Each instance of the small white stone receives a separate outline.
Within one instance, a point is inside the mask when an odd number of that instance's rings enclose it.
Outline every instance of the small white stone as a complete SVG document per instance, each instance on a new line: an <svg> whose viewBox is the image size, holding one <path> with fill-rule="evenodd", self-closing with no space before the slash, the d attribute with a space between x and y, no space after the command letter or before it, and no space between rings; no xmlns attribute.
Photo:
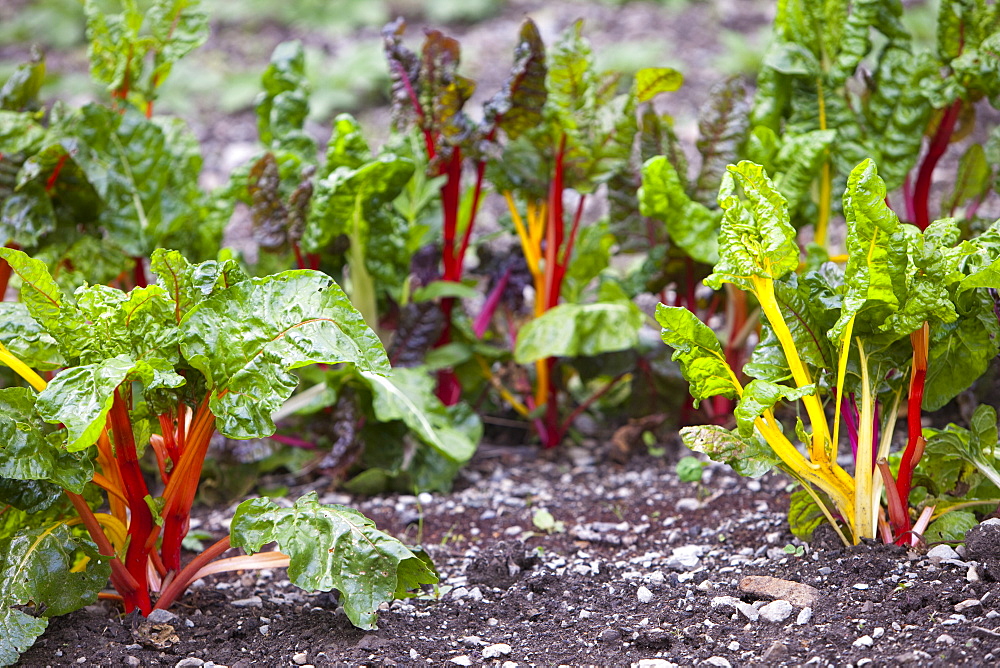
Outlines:
<svg viewBox="0 0 1000 668"><path fill-rule="evenodd" d="M800 612L797 617L796 622L797 625L805 625L811 620L812 616L812 607L804 607Z"/></svg>
<svg viewBox="0 0 1000 668"><path fill-rule="evenodd" d="M975 583L980 581L980 577L977 568L975 564L971 564L968 569L966 577L969 582Z"/></svg>
<svg viewBox="0 0 1000 668"><path fill-rule="evenodd" d="M732 641L727 645L727 649L731 651L739 651L741 646L739 642L737 641Z"/></svg>
<svg viewBox="0 0 1000 668"><path fill-rule="evenodd" d="M981 607L981 602L977 599L967 599L955 605L954 609L956 613L961 613L970 609L975 608Z"/></svg>
<svg viewBox="0 0 1000 668"><path fill-rule="evenodd" d="M415 661L419 659L420 658L420 654L414 648L410 648L409 651L409 655L411 659Z"/></svg>
<svg viewBox="0 0 1000 668"><path fill-rule="evenodd" d="M482 655L485 659L497 658L504 655L510 654L512 649L510 645L505 643L497 643L483 648Z"/></svg>
<svg viewBox="0 0 1000 668"><path fill-rule="evenodd" d="M780 623L785 621L793 612L793 606L787 601L779 599L761 607L758 612L761 618L765 621L773 623Z"/></svg>
<svg viewBox="0 0 1000 668"><path fill-rule="evenodd" d="M869 589L869 585L865 583L857 583L853 585L853 588L857 590L865 590Z"/></svg>
<svg viewBox="0 0 1000 668"><path fill-rule="evenodd" d="M873 631L872 635L873 639L878 639L884 636L886 630L882 627L876 627Z"/></svg>
<svg viewBox="0 0 1000 668"><path fill-rule="evenodd" d="M308 662L308 654L305 652L298 652L292 656L292 662L299 666L304 665Z"/></svg>
<svg viewBox="0 0 1000 668"><path fill-rule="evenodd" d="M420 504L425 505L429 504L433 501L433 497L430 493L426 492L421 492L417 498Z"/></svg>
<svg viewBox="0 0 1000 668"><path fill-rule="evenodd" d="M947 545L941 544L932 548L927 552L927 556L931 561L933 563L939 563L943 560L948 559L959 559L959 555L954 549Z"/></svg>
<svg viewBox="0 0 1000 668"><path fill-rule="evenodd" d="M697 590L705 592L710 591L715 588L715 584L711 581L706 579L697 585Z"/></svg>
<svg viewBox="0 0 1000 668"><path fill-rule="evenodd" d="M449 659L450 662L460 666L471 666L472 662L471 658L465 655L460 655Z"/></svg>
<svg viewBox="0 0 1000 668"><path fill-rule="evenodd" d="M954 638L950 635L946 634L942 634L935 640L939 644L946 644L950 645L955 643Z"/></svg>
<svg viewBox="0 0 1000 668"><path fill-rule="evenodd" d="M732 665L726 658L718 656L713 656L703 661L702 665L714 666L718 668L732 668Z"/></svg>
<svg viewBox="0 0 1000 668"><path fill-rule="evenodd" d="M868 635L864 635L856 639L852 644L856 647L873 647L874 641L872 637Z"/></svg>
<svg viewBox="0 0 1000 668"><path fill-rule="evenodd" d="M182 659L175 664L175 668L195 668L203 666L205 662L201 659L196 657L188 657L183 659Z"/></svg>
<svg viewBox="0 0 1000 668"><path fill-rule="evenodd" d="M637 591L637 597L640 603L646 604L651 602L653 598L653 594L649 589L644 586L640 586Z"/></svg>

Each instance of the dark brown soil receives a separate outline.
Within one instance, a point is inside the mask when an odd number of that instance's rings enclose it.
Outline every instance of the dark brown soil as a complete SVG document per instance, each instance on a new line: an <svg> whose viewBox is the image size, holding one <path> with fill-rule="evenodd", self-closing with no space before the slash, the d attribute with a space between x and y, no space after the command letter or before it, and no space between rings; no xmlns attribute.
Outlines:
<svg viewBox="0 0 1000 668"><path fill-rule="evenodd" d="M289 583L283 571L214 578L197 586L175 609L176 618L157 624L118 616L104 604L52 621L49 630L22 659L22 666L118 665L225 666L334 665L573 665L627 666L710 665L988 665L1000 662L1000 584L995 583L1000 526L980 526L966 556L941 562L920 552L871 544L844 550L834 538L803 546L787 532L787 481L774 475L757 482L739 478L723 467L710 464L702 484L678 482L671 458L637 457L624 466L602 461L593 449L569 448L543 459L520 447L500 457L478 456L460 478L452 495L393 496L361 500L326 491L325 501L354 503L382 527L409 542L421 542L440 568L441 585L416 599L396 602L380 616L378 631L355 630L337 606L336 595L303 593ZM780 623L751 618L732 605L766 603L740 591L739 582L747 575L768 575L814 586L820 594L808 613L798 606ZM532 525L537 510L546 510L563 526L548 534ZM220 531L228 511L205 511L202 527ZM323 480L293 489L293 496L328 485Z"/></svg>

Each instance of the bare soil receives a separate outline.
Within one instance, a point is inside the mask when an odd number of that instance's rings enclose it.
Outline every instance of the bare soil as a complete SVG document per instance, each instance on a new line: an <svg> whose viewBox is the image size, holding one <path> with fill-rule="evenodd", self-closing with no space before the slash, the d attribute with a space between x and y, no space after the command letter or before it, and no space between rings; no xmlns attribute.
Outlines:
<svg viewBox="0 0 1000 668"><path fill-rule="evenodd" d="M489 449L461 473L452 495L390 496L359 500L331 490L325 479L292 488L290 499L316 488L326 502L354 504L391 534L425 547L440 570L441 584L417 598L395 603L380 615L377 631L355 630L337 605L336 594L300 592L280 571L214 577L199 583L175 609L176 617L157 624L120 615L106 603L52 621L48 631L22 659L22 666L121 665L332 666L500 665L513 666L865 665L976 666L1000 663L1000 559L1000 526L980 526L964 557L942 561L916 551L873 544L846 549L820 529L813 545L803 545L787 532L787 480L774 475L755 481L739 478L722 466L710 465L701 484L679 482L674 471L675 457L636 456L624 466L605 460L598 448L571 447L542 458L529 448ZM771 601L740 591L740 580L749 575L767 575L816 587L819 599L805 610L796 604L782 621L769 621L749 611ZM221 536L231 509L204 510L200 526ZM532 523L537 510L547 510L560 525L547 534Z"/></svg>

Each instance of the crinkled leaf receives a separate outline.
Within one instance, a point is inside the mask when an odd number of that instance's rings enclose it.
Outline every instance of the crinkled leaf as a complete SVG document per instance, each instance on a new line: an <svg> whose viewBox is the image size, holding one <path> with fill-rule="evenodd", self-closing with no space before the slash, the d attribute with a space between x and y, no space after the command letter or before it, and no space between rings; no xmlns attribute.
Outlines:
<svg viewBox="0 0 1000 668"><path fill-rule="evenodd" d="M48 371L65 365L66 361L60 352L58 344L30 315L24 302L0 302L0 321L5 325L0 331L0 342L16 357L33 369L41 371Z"/></svg>
<svg viewBox="0 0 1000 668"><path fill-rule="evenodd" d="M240 282L212 294L191 310L182 322L182 353L191 365L203 373L213 393L210 406L217 418L220 432L232 438L250 438L270 435L275 428L270 416L291 394L299 381L289 370L314 363L353 362L359 369L378 373L387 371L388 363L381 343L334 280L318 271L298 270Z"/></svg>
<svg viewBox="0 0 1000 668"><path fill-rule="evenodd" d="M916 236L909 245L910 260L905 271L905 295L898 310L890 316L880 328L882 331L893 332L905 336L922 326L923 321L930 321L934 327L952 322L959 317L951 298L952 287L964 276L958 269L966 254L966 250L960 245L955 247L960 235L957 223L954 219L943 219L930 224L922 235Z"/></svg>
<svg viewBox="0 0 1000 668"><path fill-rule="evenodd" d="M794 536L806 541L811 540L813 532L826 518L810 493L804 489L800 488L790 494L788 515L789 527Z"/></svg>
<svg viewBox="0 0 1000 668"><path fill-rule="evenodd" d="M412 160L384 153L375 160L355 169L344 167L337 169L327 178L317 182L312 207L301 242L304 249L310 252L319 252L325 249L336 236L343 234L354 237L366 247L369 241L369 218L382 210L387 209L406 186L415 171L415 166Z"/></svg>
<svg viewBox="0 0 1000 668"><path fill-rule="evenodd" d="M353 170L359 168L372 160L371 151L359 123L352 115L344 113L339 115L334 119L331 137L327 145L324 164L319 172L319 178L325 178L339 167L346 167Z"/></svg>
<svg viewBox="0 0 1000 668"><path fill-rule="evenodd" d="M1000 459L997 455L998 439L997 414L993 406L979 405L976 409L970 422L971 429L966 429L950 423L944 430L931 430L925 447L932 452L939 451L960 459L976 467L980 473L1000 488Z"/></svg>
<svg viewBox="0 0 1000 668"><path fill-rule="evenodd" d="M63 449L62 444L49 438L50 429L46 429L40 424L35 408L35 392L26 388L0 388L0 477L22 481L50 481L79 494L93 475L93 465L89 459L73 455Z"/></svg>
<svg viewBox="0 0 1000 668"><path fill-rule="evenodd" d="M749 106L745 85L739 77L733 77L713 87L707 104L700 111L698 125L700 135L696 144L702 160L693 195L694 199L705 204L714 204L727 164L735 163L747 134L749 122Z"/></svg>
<svg viewBox="0 0 1000 668"><path fill-rule="evenodd" d="M302 44L298 40L280 43L272 54L270 63L262 77L263 90L256 102L258 132L262 143L276 150L286 150L306 159L315 159L316 144L303 129L309 110L309 98L310 88L305 70L305 56Z"/></svg>
<svg viewBox="0 0 1000 668"><path fill-rule="evenodd" d="M675 168L664 155L651 159L644 164L642 171L643 184L639 190L640 211L642 215L657 218L664 222L672 240L694 259L707 264L715 264L719 258L719 224L722 212L711 210L690 198L685 192L682 181Z"/></svg>
<svg viewBox="0 0 1000 668"><path fill-rule="evenodd" d="M680 433L684 445L694 451L703 453L713 460L729 465L740 475L754 478L762 476L780 463L770 448L758 433L747 439L724 428L713 425L681 428Z"/></svg>
<svg viewBox="0 0 1000 668"><path fill-rule="evenodd" d="M837 130L816 130L811 132L799 133L785 137L778 152L774 157L775 173L775 184L788 203L789 211L796 212L811 199L811 187L820 172L822 165L828 158L830 148L836 144Z"/></svg>
<svg viewBox="0 0 1000 668"><path fill-rule="evenodd" d="M943 515L931 523L923 533L923 539L929 543L959 543L964 542L966 532L978 525L979 521L974 512L961 510L954 510Z"/></svg>
<svg viewBox="0 0 1000 668"><path fill-rule="evenodd" d="M814 78L820 75L820 65L814 53L803 45L790 42L777 41L766 53L763 62L765 67L785 75L800 75Z"/></svg>
<svg viewBox="0 0 1000 668"><path fill-rule="evenodd" d="M542 123L542 110L547 99L546 78L547 72L545 48L536 24L528 17L522 24L511 71L504 86L485 106L485 116L488 120L493 117L510 139L516 139L524 133L537 127Z"/></svg>
<svg viewBox="0 0 1000 668"><path fill-rule="evenodd" d="M98 592L105 586L110 575L110 568L92 546L75 538L63 523L52 527L27 531L0 541L0 665L10 665L16 662L19 654L26 650L44 630L47 624L46 619L33 617L17 607L32 604L38 612L46 617L63 615L95 602ZM83 572L70 573L80 550L92 561Z"/></svg>
<svg viewBox="0 0 1000 668"><path fill-rule="evenodd" d="M687 309L657 304L656 319L662 327L662 340L674 349L672 360L679 362L683 375L690 385L690 392L696 408L700 401L711 396L721 395L731 399L739 395L740 390L733 371L728 365L721 345L715 333Z"/></svg>
<svg viewBox="0 0 1000 668"><path fill-rule="evenodd" d="M339 590L345 613L354 625L366 629L375 629L379 605L403 594L406 588L435 583L439 579L427 563L395 539L377 530L373 522L354 510L343 506L321 505L313 492L301 498L290 508L283 508L268 499L254 499L243 502L237 510L231 525L231 539L234 546L256 553L265 543L276 542L279 549L290 557L289 578L296 585L309 591Z"/></svg>
<svg viewBox="0 0 1000 668"><path fill-rule="evenodd" d="M474 454L477 443L452 425L444 406L434 395L434 380L422 369L395 368L386 376L364 371L358 374L372 390L372 408L378 421L402 420L422 441L452 461L465 462Z"/></svg>
<svg viewBox="0 0 1000 668"><path fill-rule="evenodd" d="M177 361L177 332L176 305L162 286L154 285L133 289L129 294L108 286L96 285L78 290L76 294L79 312L88 324L81 331L77 344L81 349L81 363L88 364L119 355L127 355L137 360L159 358L173 364Z"/></svg>
<svg viewBox="0 0 1000 668"><path fill-rule="evenodd" d="M862 313L871 321L882 322L898 309L899 304L894 287L903 270L891 246L899 224L897 216L885 203L886 190L884 182L878 177L876 168L872 160L866 160L852 170L844 196L844 211L848 226L847 244L848 258L845 274L847 289L840 318L829 333L831 340L839 342L849 321Z"/></svg>
<svg viewBox="0 0 1000 668"><path fill-rule="evenodd" d="M908 40L909 36L900 19L902 12L902 4L883 0L854 0L850 5L850 11L844 23L838 42L838 52L831 69L830 77L834 85L842 85L845 80L854 74L858 66L871 50L872 44L872 28L876 29L891 40L902 39Z"/></svg>
<svg viewBox="0 0 1000 668"><path fill-rule="evenodd" d="M636 73L635 86L635 95L638 102L646 102L663 92L672 92L678 90L684 82L684 77L680 72L672 68L658 67L660 68L647 68L641 69Z"/></svg>
<svg viewBox="0 0 1000 668"><path fill-rule="evenodd" d="M724 211L719 242L719 261L705 283L714 289L719 289L723 283L729 282L746 291L754 291L753 277L778 279L797 268L799 261L799 252L794 230L790 224L787 202L777 190L760 165L744 161L728 167L728 172L723 180L719 195L719 203Z"/></svg>
<svg viewBox="0 0 1000 668"><path fill-rule="evenodd" d="M739 435L745 438L752 437L755 427L753 422L767 411L772 409L780 401L797 401L803 397L815 394L816 387L811 385L800 388L795 388L763 380L757 379L750 382L744 389L734 413L737 422Z"/></svg>
<svg viewBox="0 0 1000 668"><path fill-rule="evenodd" d="M93 444L106 424L106 418L113 402L115 389L128 379L140 381L146 389L155 389L163 387L176 387L184 383L184 378L175 372L171 364L155 358L148 361L134 359L128 355L124 354L98 362L70 368L57 375L38 396L36 405L38 413L45 421L52 423L62 423L67 431L66 448L71 452L82 450Z"/></svg>
<svg viewBox="0 0 1000 668"><path fill-rule="evenodd" d="M44 262L32 258L21 251L8 248L0 248L0 257L10 265L13 272L22 281L20 298L27 308L30 314L43 328L52 333L60 332L63 326L62 321L64 298L62 292L51 276Z"/></svg>
<svg viewBox="0 0 1000 668"><path fill-rule="evenodd" d="M22 111L37 107L37 102L38 93L44 81L46 68L43 54L39 51L33 50L29 61L19 64L0 88L0 110L13 111Z"/></svg>
<svg viewBox="0 0 1000 668"><path fill-rule="evenodd" d="M562 304L551 309L523 326L518 334L514 354L517 363L524 364L551 357L587 357L609 352L634 348L638 343L638 332L646 318L632 302L614 302L587 304Z"/></svg>

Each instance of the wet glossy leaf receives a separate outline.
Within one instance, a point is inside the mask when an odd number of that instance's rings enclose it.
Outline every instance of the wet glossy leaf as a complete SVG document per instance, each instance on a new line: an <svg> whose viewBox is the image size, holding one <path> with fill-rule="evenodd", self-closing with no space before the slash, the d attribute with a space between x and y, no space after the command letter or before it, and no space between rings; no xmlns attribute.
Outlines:
<svg viewBox="0 0 1000 668"><path fill-rule="evenodd" d="M690 392L696 408L700 401L712 396L721 395L731 399L737 397L740 390L733 371L728 365L721 345L715 333L687 309L658 304L655 318L663 328L662 333L663 341L674 349L672 359L679 362L683 375L690 385Z"/></svg>
<svg viewBox="0 0 1000 668"><path fill-rule="evenodd" d="M595 356L602 353L633 348L638 344L638 332L646 318L639 309L629 302L587 304L562 304L551 309L523 326L518 335L514 353L516 363L523 364L551 357Z"/></svg>
<svg viewBox="0 0 1000 668"><path fill-rule="evenodd" d="M363 629L376 629L378 605L403 595L407 589L437 582L438 578L428 564L397 540L377 530L373 522L354 510L343 506L320 505L314 492L301 498L290 508L284 508L267 499L253 499L240 504L231 524L232 544L254 553L267 543L276 542L279 550L290 556L289 579L296 585L309 591L339 590L344 611L353 624Z"/></svg>

